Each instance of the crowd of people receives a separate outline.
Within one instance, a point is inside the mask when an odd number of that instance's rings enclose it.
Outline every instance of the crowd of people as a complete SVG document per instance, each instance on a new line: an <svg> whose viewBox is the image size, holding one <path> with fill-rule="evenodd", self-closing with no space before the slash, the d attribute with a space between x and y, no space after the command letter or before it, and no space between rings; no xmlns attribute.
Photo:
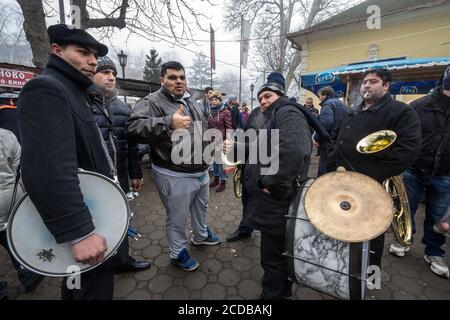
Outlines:
<svg viewBox="0 0 450 320"><path fill-rule="evenodd" d="M414 218L422 192L426 194L424 232L425 260L436 275L449 278L449 270L444 259L445 236L434 231L433 226L441 220L450 204L450 66L445 72L439 84L432 93L408 105L394 100L388 92L393 81L390 71L383 69L368 70L362 75L360 93L364 102L352 108L347 108L330 87L322 88L318 93L321 108L320 113L310 97L303 106L288 97L283 74L272 72L257 93L259 106L251 111L232 94L225 99L222 93L210 87L205 89L205 99L198 104L189 93L185 69L178 61L168 61L161 66L161 89L141 99L132 110L118 98L116 87L117 70L113 61L107 57L108 48L84 31L59 24L48 28L52 54L43 73L27 83L21 91L17 108L2 108L19 114L8 122L14 126L0 129L0 241L7 250L5 231L17 178L19 161L21 177L17 193L27 192L47 228L58 244L69 244L75 262L93 265L104 260L108 245L104 237L97 232L90 210L83 199L77 176L79 167L116 180L125 193L132 189L139 191L143 184L138 144L150 145L153 179L166 212L165 228L171 264L185 271L195 271L201 263L189 254L189 246L217 246L222 240L206 222L210 188L216 187L216 192L224 192L227 178L223 163L217 157L210 164L202 156L199 162L196 136L215 128L224 142L219 149L224 154L244 150L241 160L242 220L237 230L226 237L228 242L249 239L255 229L261 231L261 265L263 269L261 300L284 299L291 297L292 285L285 256L286 219L292 200L302 184L307 180L314 145L318 146L320 160L318 177L334 171L339 167L364 174L381 183L387 178L402 175ZM70 288L62 281L61 299L113 299L114 273L145 270L151 267L150 261L137 261L129 255L128 242L126 238L118 248L116 254L98 267L81 274L81 288ZM371 133L387 129L397 132L397 141L385 151L372 155L357 153L357 142ZM173 159L174 133L183 129L189 137L189 159L181 163ZM11 255L18 276L27 291L36 290L44 277L26 269ZM273 174L264 173L268 162L251 161L253 146L260 144L263 137L267 139L269 164L278 162L278 170ZM385 238L383 234L370 241L370 264L381 266ZM410 248L392 242L389 252L399 257L404 256ZM229 133L238 130L255 132L254 138L240 141ZM0 299L7 299L7 283L0 280ZM208 141L200 141L201 153L208 146ZM189 216L191 221L192 238L189 231ZM278 142L272 150L273 138ZM268 129L269 135L259 134Z"/></svg>

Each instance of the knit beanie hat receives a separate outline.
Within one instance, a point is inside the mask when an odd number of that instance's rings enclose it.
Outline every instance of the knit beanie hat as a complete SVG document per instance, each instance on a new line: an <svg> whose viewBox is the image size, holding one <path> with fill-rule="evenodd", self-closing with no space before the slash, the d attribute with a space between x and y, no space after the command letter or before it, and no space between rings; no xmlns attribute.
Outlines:
<svg viewBox="0 0 450 320"><path fill-rule="evenodd" d="M273 72L268 76L267 81L267 83L261 86L258 92L257 96L258 96L264 91L271 91L283 96L285 95L285 79L283 75L281 73L277 72Z"/></svg>
<svg viewBox="0 0 450 320"><path fill-rule="evenodd" d="M96 71L97 73L105 70L112 70L114 73L116 77L117 75L117 71L115 63L107 56L102 57L98 58Z"/></svg>

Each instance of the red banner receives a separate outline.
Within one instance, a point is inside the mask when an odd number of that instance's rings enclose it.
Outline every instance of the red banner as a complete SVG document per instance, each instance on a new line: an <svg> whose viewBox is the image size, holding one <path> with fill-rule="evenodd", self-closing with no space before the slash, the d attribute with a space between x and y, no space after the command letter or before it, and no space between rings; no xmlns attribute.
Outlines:
<svg viewBox="0 0 450 320"><path fill-rule="evenodd" d="M27 82L35 77L35 74L30 72L8 69L0 68L0 87L22 88Z"/></svg>

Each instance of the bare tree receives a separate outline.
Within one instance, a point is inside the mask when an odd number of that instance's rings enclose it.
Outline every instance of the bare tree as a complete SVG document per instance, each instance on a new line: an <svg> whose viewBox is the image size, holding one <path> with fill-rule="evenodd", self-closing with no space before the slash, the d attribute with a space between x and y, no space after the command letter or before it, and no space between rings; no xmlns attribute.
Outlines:
<svg viewBox="0 0 450 320"><path fill-rule="evenodd" d="M0 59L7 62L11 63L24 64L29 63L31 59L29 49L22 26L23 22L23 17L17 4L9 3L4 0L0 0Z"/></svg>
<svg viewBox="0 0 450 320"><path fill-rule="evenodd" d="M228 95L232 94L237 95L239 91L239 74L234 72L229 71L223 73L218 76L218 80L215 85L216 89L220 90L222 92L227 94Z"/></svg>
<svg viewBox="0 0 450 320"><path fill-rule="evenodd" d="M163 0L72 0L72 3L80 8L80 20L82 29L96 28L101 30L101 37L107 37L111 36L115 28L122 29L127 28L132 33L153 41L169 37L178 43L186 44L192 40L194 27L206 31L202 28L201 20L207 17L202 13L194 9L192 3L200 1L212 6L211 0ZM33 51L33 63L37 66L44 67L49 55L48 37L46 33L46 27L45 18L54 11L46 0L17 0L22 10L24 18L24 28L27 39L30 43Z"/></svg>
<svg viewBox="0 0 450 320"><path fill-rule="evenodd" d="M344 5L341 1L335 0L249 0L245 1L233 0L226 0L226 7L227 5L225 20L226 28L229 30L240 29L241 15L247 20L252 22L253 28L253 34L252 38L256 41L257 56L255 66L259 71L264 72L268 70L281 72L285 75L286 81L286 88L289 88L294 79L296 79L298 68L301 62L301 52L292 48L286 36L288 34L294 31L311 27L316 22L337 13ZM346 6L347 4L357 1L347 1Z"/></svg>

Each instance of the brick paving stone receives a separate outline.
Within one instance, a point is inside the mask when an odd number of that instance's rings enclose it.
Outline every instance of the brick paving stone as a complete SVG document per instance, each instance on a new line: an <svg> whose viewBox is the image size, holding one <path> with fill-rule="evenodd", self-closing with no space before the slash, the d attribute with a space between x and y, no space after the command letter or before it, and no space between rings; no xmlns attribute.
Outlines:
<svg viewBox="0 0 450 320"><path fill-rule="evenodd" d="M130 241L130 247L133 249L143 249L150 245L150 240L146 238L139 238L139 240L138 241L132 240L134 241Z"/></svg>
<svg viewBox="0 0 450 320"><path fill-rule="evenodd" d="M163 297L164 300L188 300L189 298L189 292L186 288L179 286L169 288L164 294Z"/></svg>
<svg viewBox="0 0 450 320"><path fill-rule="evenodd" d="M152 296L151 295L148 291L144 290L137 290L128 295L126 299L129 300L151 300Z"/></svg>
<svg viewBox="0 0 450 320"><path fill-rule="evenodd" d="M448 290L446 291L436 288L428 288L426 289L425 290L425 295L428 299L433 300L448 300L449 295L449 291Z"/></svg>
<svg viewBox="0 0 450 320"><path fill-rule="evenodd" d="M153 264L152 264L151 268L142 271L136 272L133 273L134 278L139 281L148 281L154 277L158 272L158 267L157 267Z"/></svg>
<svg viewBox="0 0 450 320"><path fill-rule="evenodd" d="M248 258L244 257L235 257L232 261L232 263L233 267L239 271L246 271L250 270L253 266L252 260Z"/></svg>
<svg viewBox="0 0 450 320"><path fill-rule="evenodd" d="M145 258L154 258L158 256L162 253L162 247L159 245L150 245L144 249L142 253Z"/></svg>
<svg viewBox="0 0 450 320"><path fill-rule="evenodd" d="M136 288L137 282L134 278L124 278L116 282L114 290L114 296L117 297L124 298L129 294Z"/></svg>
<svg viewBox="0 0 450 320"><path fill-rule="evenodd" d="M416 282L412 279L403 276L397 275L399 276L393 277L393 281L397 286L400 290L407 292L411 294L421 294L423 289L423 287L421 286Z"/></svg>
<svg viewBox="0 0 450 320"><path fill-rule="evenodd" d="M171 265L170 263L170 259L168 254L163 254L154 259L154 264L162 268L167 267Z"/></svg>
<svg viewBox="0 0 450 320"><path fill-rule="evenodd" d="M166 235L164 230L156 230L149 234L150 239L155 240L159 240L163 239Z"/></svg>
<svg viewBox="0 0 450 320"><path fill-rule="evenodd" d="M239 294L240 295L245 299L258 300L260 297L261 291L262 289L260 283L256 281L252 280L245 280L241 282L240 282L238 286L238 290Z"/></svg>
<svg viewBox="0 0 450 320"><path fill-rule="evenodd" d="M135 218L131 221L130 226L133 228L138 228L145 225L146 223L147 222L143 219L139 219Z"/></svg>
<svg viewBox="0 0 450 320"><path fill-rule="evenodd" d="M229 214L225 214L221 216L221 219L225 222L230 222L235 220L236 218L236 216Z"/></svg>
<svg viewBox="0 0 450 320"><path fill-rule="evenodd" d="M227 296L234 296L238 294L237 289L234 287L228 287L227 290Z"/></svg>
<svg viewBox="0 0 450 320"><path fill-rule="evenodd" d="M223 262L231 261L233 258L233 253L231 248L221 248L217 250L216 255L217 259Z"/></svg>
<svg viewBox="0 0 450 320"><path fill-rule="evenodd" d="M216 283L218 279L217 275L209 275L208 278L208 282L211 283Z"/></svg>
<svg viewBox="0 0 450 320"><path fill-rule="evenodd" d="M222 264L219 260L215 259L210 259L212 260L207 260L201 263L203 264L200 265L200 269L204 272L209 275L213 274L217 274L223 269L223 265Z"/></svg>
<svg viewBox="0 0 450 320"><path fill-rule="evenodd" d="M205 286L207 283L207 277L204 273L200 272L196 271L198 272L192 272L187 275L184 279L184 286L191 290L198 290Z"/></svg>
<svg viewBox="0 0 450 320"><path fill-rule="evenodd" d="M174 265L170 265L167 269L167 274L175 280L178 279L186 277L186 275L187 273L192 274L190 273L195 273L199 270L191 271L192 272L185 271L180 268L179 267Z"/></svg>
<svg viewBox="0 0 450 320"><path fill-rule="evenodd" d="M403 291L394 291L393 294L393 299L396 300L417 300L417 296L409 294Z"/></svg>
<svg viewBox="0 0 450 320"><path fill-rule="evenodd" d="M245 248L244 247L243 254L246 258L247 257L251 259L259 259L260 257L260 248L259 248L255 246L249 246Z"/></svg>
<svg viewBox="0 0 450 320"><path fill-rule="evenodd" d="M414 266L404 263L396 262L392 264L392 269L394 269L397 273L401 275L406 276L409 278L417 278L419 274L415 268L412 267Z"/></svg>
<svg viewBox="0 0 450 320"><path fill-rule="evenodd" d="M240 282L241 278L238 271L231 269L227 269L229 270L224 270L219 274L218 279L219 283L220 283L225 286L234 286L238 284Z"/></svg>
<svg viewBox="0 0 450 320"><path fill-rule="evenodd" d="M173 280L170 276L166 275L158 275L149 283L148 288L152 293L161 294L171 287L172 287L173 283Z"/></svg>
<svg viewBox="0 0 450 320"><path fill-rule="evenodd" d="M263 274L263 270L261 266L258 261L258 263L254 264L252 268L249 272L250 273L250 277L254 280L259 281L262 279Z"/></svg>
<svg viewBox="0 0 450 320"><path fill-rule="evenodd" d="M295 292L295 298L296 296L297 300L322 300L322 298L320 294L316 291L309 288L298 286L295 290L295 284L293 287L293 295Z"/></svg>
<svg viewBox="0 0 450 320"><path fill-rule="evenodd" d="M200 300L201 298L201 293L198 289L198 291L191 291L190 294L190 299L195 300Z"/></svg>
<svg viewBox="0 0 450 320"><path fill-rule="evenodd" d="M201 295L200 296L202 300L224 300L226 297L226 291L224 287L218 284L213 283L215 284L209 284L204 287L201 291Z"/></svg>

